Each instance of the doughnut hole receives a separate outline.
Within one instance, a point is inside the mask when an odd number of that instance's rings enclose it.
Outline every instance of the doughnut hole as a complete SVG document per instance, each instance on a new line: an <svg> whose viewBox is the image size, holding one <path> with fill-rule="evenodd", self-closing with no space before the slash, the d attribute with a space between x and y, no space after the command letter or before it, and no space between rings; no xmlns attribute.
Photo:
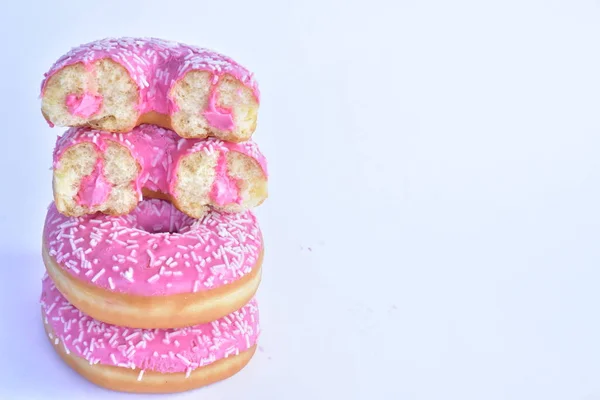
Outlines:
<svg viewBox="0 0 600 400"><path fill-rule="evenodd" d="M238 189L242 200L240 204L234 203L230 203L223 206L218 206L217 204L211 203L218 210L229 212L239 212L259 205L268 197L267 179L262 169L256 160L241 153L235 152L228 152L226 156L228 171L228 175L237 182Z"/></svg>
<svg viewBox="0 0 600 400"><path fill-rule="evenodd" d="M234 127L232 131L221 130L210 125L202 113L208 109L213 74L203 71L190 71L172 87L170 95L178 110L171 115L171 124L173 128L180 136L188 138L202 138L213 136L224 140L237 142L248 140L256 128L258 108L258 103L252 91L231 75L225 75L220 78L216 88L216 106L231 110L234 123Z"/></svg>
<svg viewBox="0 0 600 400"><path fill-rule="evenodd" d="M178 208L186 214L194 218L202 218L208 210L207 206L210 202L210 193L216 174L215 168L217 164L219 153L214 151L211 155L203 152L197 152L181 158L178 165L176 180L173 190L174 201Z"/></svg>
<svg viewBox="0 0 600 400"><path fill-rule="evenodd" d="M122 132L132 129L136 124L139 114L135 107L138 101L138 90L136 85L125 68L113 60L107 58L98 60L86 68L81 62L67 66L56 72L48 81L42 96L42 112L49 121L58 126L89 126L108 131L117 131ZM71 114L66 105L67 96L72 95L81 96L85 94L94 94L102 97L102 104L98 112L87 118Z"/></svg>
<svg viewBox="0 0 600 400"><path fill-rule="evenodd" d="M110 141L103 155L92 143L79 143L66 150L61 157L57 166L54 170L53 181L54 196L57 209L62 213L69 216L80 216L91 213L100 212L116 215L126 214L135 208L139 199L134 186L134 181L139 173L139 167L134 159L125 147ZM110 185L110 189L107 200L98 205L89 207L78 203L77 198L82 180L93 172L98 160L104 160L104 176Z"/></svg>

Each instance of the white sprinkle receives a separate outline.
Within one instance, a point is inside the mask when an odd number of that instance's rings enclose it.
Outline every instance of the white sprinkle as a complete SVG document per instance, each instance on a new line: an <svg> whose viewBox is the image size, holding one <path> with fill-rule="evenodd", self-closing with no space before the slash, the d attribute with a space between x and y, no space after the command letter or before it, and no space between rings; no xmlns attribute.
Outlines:
<svg viewBox="0 0 600 400"><path fill-rule="evenodd" d="M111 290L114 290L115 289L115 285L112 279L112 277L108 277L109 287L110 285Z"/></svg>
<svg viewBox="0 0 600 400"><path fill-rule="evenodd" d="M125 340L128 341L133 340L131 339L135 338L140 335L140 332L138 331L136 332L134 332L126 337Z"/></svg>
<svg viewBox="0 0 600 400"><path fill-rule="evenodd" d="M160 277L160 275L158 274L156 274L154 275L147 280L150 283L155 283Z"/></svg>
<svg viewBox="0 0 600 400"><path fill-rule="evenodd" d="M46 314L48 314L53 310L56 305L56 302L54 303L46 310Z"/></svg>
<svg viewBox="0 0 600 400"><path fill-rule="evenodd" d="M105 269L103 267L91 280L91 282L97 282L95 281L99 279L97 278L99 278L105 273Z"/></svg>
<svg viewBox="0 0 600 400"><path fill-rule="evenodd" d="M178 353L175 355L187 366L189 366L191 363L187 358Z"/></svg>
<svg viewBox="0 0 600 400"><path fill-rule="evenodd" d="M145 370L141 370L138 376L137 381L141 381L143 377L144 371Z"/></svg>
<svg viewBox="0 0 600 400"><path fill-rule="evenodd" d="M154 261L154 255L149 248L148 250L147 248L146 252L148 255L150 259L150 260L151 265Z"/></svg>
<svg viewBox="0 0 600 400"><path fill-rule="evenodd" d="M115 331L111 338L109 340L109 344L114 347L114 343L113 342L117 339L118 335L118 331Z"/></svg>
<svg viewBox="0 0 600 400"><path fill-rule="evenodd" d="M133 275L133 270L134 269L130 268L126 271L121 273L121 274L124 278L130 282L134 282Z"/></svg>

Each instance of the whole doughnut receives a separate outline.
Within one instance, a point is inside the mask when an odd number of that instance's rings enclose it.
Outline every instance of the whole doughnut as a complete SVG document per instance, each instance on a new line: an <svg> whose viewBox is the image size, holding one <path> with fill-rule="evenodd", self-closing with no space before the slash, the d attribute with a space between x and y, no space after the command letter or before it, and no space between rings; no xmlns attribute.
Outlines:
<svg viewBox="0 0 600 400"><path fill-rule="evenodd" d="M260 284L263 247L261 232L255 217L250 211L235 214L210 212L201 221L191 218L182 213L167 201L155 199L141 201L131 214L116 217L100 214L69 218L58 212L54 205L49 206L44 229L43 258L47 271L58 288L71 303L88 315L106 323L137 328L176 328L215 320L239 308L250 300Z"/></svg>
<svg viewBox="0 0 600 400"><path fill-rule="evenodd" d="M99 211L113 215L125 214L133 210L144 194L148 197L157 197L170 200L183 212L195 218L201 218L211 207L228 212L240 212L261 204L267 196L267 171L266 160L254 142L232 143L213 138L200 140L179 138L173 131L147 124L136 127L126 135L109 133L88 128L71 128L61 137L57 139L53 160L53 184L56 206L61 213L71 216L78 216Z"/></svg>
<svg viewBox="0 0 600 400"><path fill-rule="evenodd" d="M217 137L224 140L237 142L249 139L256 127L260 93L257 84L250 72L230 58L210 50L154 38L131 38L103 39L76 47L58 59L46 74L42 84L42 113L51 125L68 126L88 126L111 132L127 132L138 124L147 123L156 124L173 130L182 137L193 138Z"/></svg>
<svg viewBox="0 0 600 400"><path fill-rule="evenodd" d="M178 329L134 329L107 324L87 316L67 301L57 289L51 279L45 274L41 299L42 317L47 335L55 350L68 365L88 380L102 387L119 391L145 393L164 393L185 391L226 379L241 370L249 361L255 352L257 340L260 333L257 304L254 299L238 310L222 318L209 323Z"/></svg>

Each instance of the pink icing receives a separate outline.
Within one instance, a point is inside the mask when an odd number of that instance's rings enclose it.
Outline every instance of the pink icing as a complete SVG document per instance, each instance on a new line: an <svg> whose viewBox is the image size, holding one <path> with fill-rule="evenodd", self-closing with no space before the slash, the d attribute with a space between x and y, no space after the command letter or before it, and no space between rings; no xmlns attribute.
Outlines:
<svg viewBox="0 0 600 400"><path fill-rule="evenodd" d="M230 110L217 106L216 101L216 96L217 94L213 87L213 89L210 95L207 110L203 114L207 121L212 127L225 131L232 131L235 127L234 121Z"/></svg>
<svg viewBox="0 0 600 400"><path fill-rule="evenodd" d="M42 94L50 77L62 68L77 63L82 63L89 69L95 61L105 58L109 58L125 67L138 86L139 92L138 110L142 113L154 111L164 114L169 114L176 110L177 106L170 97L171 87L188 72L194 70L210 72L213 76L213 92L220 78L226 75L231 75L250 89L258 101L260 97L258 86L251 73L231 58L211 50L155 38L107 38L74 48L58 60L45 75L42 85ZM209 116L216 126L229 126L226 117L214 110L209 110Z"/></svg>
<svg viewBox="0 0 600 400"><path fill-rule="evenodd" d="M49 338L57 345L63 346L66 352L88 360L92 364L98 364L168 373L185 372L189 375L194 369L208 365L218 360L239 354L256 344L260 333L258 307L254 299L239 310L213 322L180 329L133 329L103 323L84 314L68 302L57 289L51 279L46 274L43 279L41 301L45 322L50 325L54 334L50 333ZM138 378L143 380L143 371Z"/></svg>
<svg viewBox="0 0 600 400"><path fill-rule="evenodd" d="M90 207L96 206L106 201L112 188L111 184L107 181L103 173L103 164L102 160L98 160L94 169L91 174L83 178L80 184L80 188L77 195L77 200L78 204Z"/></svg>
<svg viewBox="0 0 600 400"><path fill-rule="evenodd" d="M102 96L98 95L93 95L87 92L82 95L69 94L66 98L65 102L68 110L72 115L78 116L84 118L88 118L93 115L97 113L100 109L102 105Z"/></svg>
<svg viewBox="0 0 600 400"><path fill-rule="evenodd" d="M127 215L116 217L99 214L80 217L68 217L59 213L53 203L48 210L44 230L44 239L50 255L63 269L77 279L109 291L146 296L169 295L210 290L238 280L252 271L258 260L263 246L261 233L255 217L250 211L239 213L219 213L213 210L200 220L189 217L179 211L167 201L153 199L140 202L135 210Z"/></svg>
<svg viewBox="0 0 600 400"><path fill-rule="evenodd" d="M85 142L94 144L100 152L105 150L109 141L113 141L126 147L139 164L141 170L136 181L136 189L141 199L143 188L175 196L175 187L177 180L177 169L181 157L201 151L208 153L219 152L223 154L231 151L241 153L254 159L260 166L266 177L268 173L266 160L255 143L251 141L239 143L225 142L215 138L201 139L185 139L180 137L173 131L152 125L140 125L127 134L113 134L87 128L70 128L62 137L58 137L54 152L54 168L58 167L62 154L69 148L74 145ZM239 194L234 197L238 198ZM225 178L227 174L225 170Z"/></svg>
<svg viewBox="0 0 600 400"><path fill-rule="evenodd" d="M229 203L234 203L241 204L241 197L239 193L239 188L236 180L229 176L227 172L227 163L225 153L221 153L219 156L216 168L216 175L210 194L211 198L217 205L222 206Z"/></svg>

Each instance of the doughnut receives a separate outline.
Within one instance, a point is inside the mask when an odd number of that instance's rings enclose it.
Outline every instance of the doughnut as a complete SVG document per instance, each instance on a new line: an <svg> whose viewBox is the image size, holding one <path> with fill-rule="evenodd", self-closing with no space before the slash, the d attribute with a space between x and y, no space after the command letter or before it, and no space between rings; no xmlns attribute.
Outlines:
<svg viewBox="0 0 600 400"><path fill-rule="evenodd" d="M239 213L222 213L211 211L198 221L182 213L167 201L159 199L142 200L130 214L123 216L111 216L100 213L78 217L69 217L61 214L53 204L49 207L44 227L42 253L46 270L64 296L76 307L93 318L111 324L136 328L178 328L208 322L222 317L240 308L252 298L260 284L263 249L262 235L255 217L250 211Z"/></svg>
<svg viewBox="0 0 600 400"><path fill-rule="evenodd" d="M135 329L106 324L84 314L66 300L46 274L43 279L41 301L42 318L49 341L63 361L82 376L99 386L118 391L145 393L165 393L185 391L203 386L228 378L241 370L253 356L260 331L257 303L254 299L239 309L215 321L179 329Z"/></svg>
<svg viewBox="0 0 600 400"><path fill-rule="evenodd" d="M112 215L127 214L134 209L143 196L168 199L180 210L191 217L200 218L212 207L220 211L231 212L240 212L261 204L267 196L267 171L266 160L254 142L231 143L214 138L202 139L183 139L170 130L145 124L137 127L127 134L114 134L87 128L71 128L62 136L57 139L53 159L53 187L56 206L61 213L70 216L78 216L100 212Z"/></svg>
<svg viewBox="0 0 600 400"><path fill-rule="evenodd" d="M174 130L179 135L186 138L203 138L211 136L224 140L237 142L249 139L256 127L260 93L252 73L230 58L210 50L154 38L109 38L81 45L60 57L45 75L41 87L42 113L51 126L88 126L110 132L126 132L143 123L155 124Z"/></svg>

